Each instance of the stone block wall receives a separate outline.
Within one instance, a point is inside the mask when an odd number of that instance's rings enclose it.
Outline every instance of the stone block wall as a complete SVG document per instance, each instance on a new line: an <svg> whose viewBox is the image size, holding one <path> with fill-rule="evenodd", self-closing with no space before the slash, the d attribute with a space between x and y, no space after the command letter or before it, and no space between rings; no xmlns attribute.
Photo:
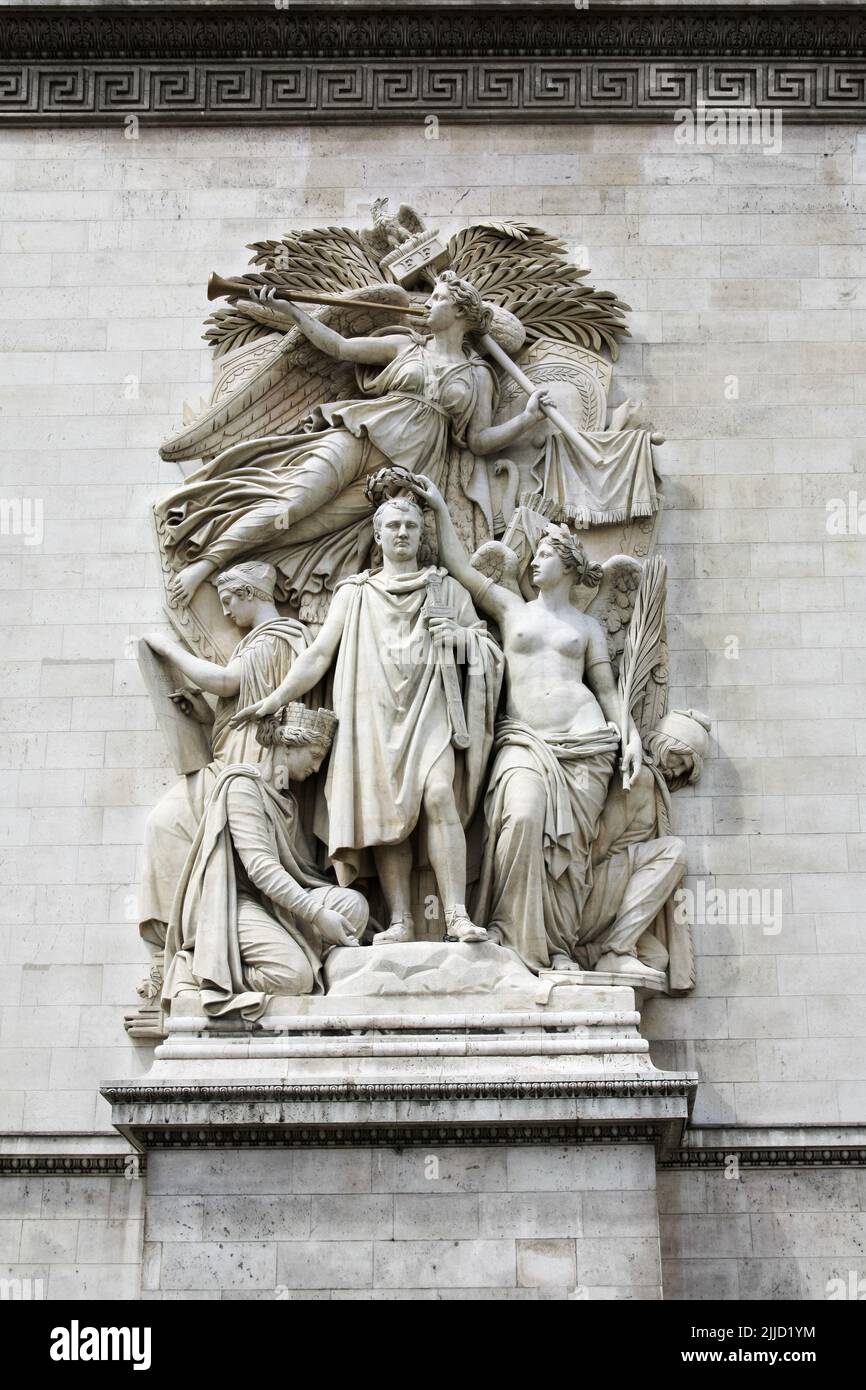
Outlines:
<svg viewBox="0 0 866 1390"><path fill-rule="evenodd" d="M397 1300L437 1299L655 1299L661 1295L654 1156L651 1147L613 1144L580 1148L555 1146L377 1149L189 1152L163 1151L149 1154L142 1298Z"/></svg>
<svg viewBox="0 0 866 1390"><path fill-rule="evenodd" d="M658 453L668 492L660 543L670 568L673 701L710 712L716 740L701 783L675 799L677 828L687 839L694 886L767 892L768 922L697 925L698 987L692 999L654 1002L645 1017L660 1063L697 1068L703 1077L695 1119L711 1125L859 1123L866 1112L863 1036L866 753L865 552L856 524L866 431L866 301L863 296L866 139L850 126L784 126L782 151L676 146L671 125L489 126L421 126L186 130L141 128L135 141L119 116L116 129L0 132L0 582L3 588L0 694L1 1128L6 1131L104 1131L110 1122L97 1083L146 1070L151 1053L126 1041L120 1021L147 963L135 933L137 860L145 813L173 777L130 653L130 640L160 621L161 593L149 522L150 503L181 476L155 452L180 420L182 403L206 392L211 362L200 340L207 272L243 270L246 243L304 225L366 221L371 198L386 192L449 231L477 218L520 218L561 234L601 287L618 291L633 307L631 338L616 370L614 400L637 396L670 442ZM842 535L827 532L827 502L855 500Z"/></svg>
<svg viewBox="0 0 866 1390"><path fill-rule="evenodd" d="M755 1170L745 1167L702 1171L659 1171L658 1196L665 1299L773 1300L862 1300L866 1295L866 1174L861 1170L833 1168Z"/></svg>
<svg viewBox="0 0 866 1390"><path fill-rule="evenodd" d="M96 1174L68 1176L3 1176L0 1180L0 1301L61 1300L133 1300L139 1298L145 1189L144 1180L133 1157L129 1160L128 1176Z"/></svg>

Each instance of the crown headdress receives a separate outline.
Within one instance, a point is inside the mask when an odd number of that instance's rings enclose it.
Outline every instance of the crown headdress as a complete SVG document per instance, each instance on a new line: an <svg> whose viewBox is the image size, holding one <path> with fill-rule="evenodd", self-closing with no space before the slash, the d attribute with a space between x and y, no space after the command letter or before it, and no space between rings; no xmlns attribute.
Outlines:
<svg viewBox="0 0 866 1390"><path fill-rule="evenodd" d="M293 745L299 742L317 742L327 746L331 745L338 722L337 716L330 710L323 708L311 710L299 702L290 702L273 717L262 721L259 726L257 737L260 744L266 747L281 743Z"/></svg>

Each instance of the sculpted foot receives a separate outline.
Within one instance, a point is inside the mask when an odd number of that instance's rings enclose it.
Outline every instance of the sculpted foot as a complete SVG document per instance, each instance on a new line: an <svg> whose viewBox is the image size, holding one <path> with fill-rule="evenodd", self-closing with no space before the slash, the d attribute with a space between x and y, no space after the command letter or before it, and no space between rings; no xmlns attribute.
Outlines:
<svg viewBox="0 0 866 1390"><path fill-rule="evenodd" d="M191 602L200 585L207 579L214 569L208 561L198 561L187 566L176 574L170 582L168 586L170 597L177 605L188 606Z"/></svg>
<svg viewBox="0 0 866 1390"><path fill-rule="evenodd" d="M445 928L446 940L450 939L465 943L474 943L488 940L488 932L483 928L478 926L472 922L462 904L446 910L445 915Z"/></svg>
<svg viewBox="0 0 866 1390"><path fill-rule="evenodd" d="M563 953L554 953L551 958L550 969L560 971L580 971L582 968L578 963Z"/></svg>
<svg viewBox="0 0 866 1390"><path fill-rule="evenodd" d="M373 937L373 945L388 945L412 941L414 937L414 922L410 913L402 913L393 918L388 928Z"/></svg>
<svg viewBox="0 0 866 1390"><path fill-rule="evenodd" d="M619 954L612 952L606 952L599 959L595 967L596 971L635 975L646 978L651 969L642 964L636 956Z"/></svg>

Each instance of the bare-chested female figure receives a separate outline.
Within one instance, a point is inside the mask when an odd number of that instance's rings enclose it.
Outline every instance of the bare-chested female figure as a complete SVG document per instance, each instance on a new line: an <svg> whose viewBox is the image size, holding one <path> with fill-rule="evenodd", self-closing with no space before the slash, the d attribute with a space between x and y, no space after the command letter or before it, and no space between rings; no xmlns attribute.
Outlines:
<svg viewBox="0 0 866 1390"><path fill-rule="evenodd" d="M477 607L498 623L506 659L506 714L497 724L494 762L485 803L486 843L475 914L533 969L571 967L583 908L591 887L591 848L604 803L620 737L620 710L605 635L597 619L579 611L570 598L574 585L600 582L599 568L590 564L579 542L563 527L552 527L536 551L530 574L539 596L531 602L474 570L455 532L440 492L428 478L415 479L418 493L436 514L441 561L473 598ZM622 768L631 777L639 770L642 754L639 735L631 720Z"/></svg>

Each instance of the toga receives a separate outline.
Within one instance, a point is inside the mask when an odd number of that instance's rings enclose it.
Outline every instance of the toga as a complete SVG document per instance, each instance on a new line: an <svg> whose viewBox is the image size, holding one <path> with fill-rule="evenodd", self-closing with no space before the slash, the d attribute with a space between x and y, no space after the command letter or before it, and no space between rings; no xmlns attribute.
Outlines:
<svg viewBox="0 0 866 1390"><path fill-rule="evenodd" d="M328 846L341 883L348 884L360 873L360 852L366 848L402 843L418 823L427 775L450 743L452 731L442 678L425 618L429 578L438 579L454 619L464 627L464 650L457 653L458 671L462 671L462 700L467 728L473 732L470 748L456 752L455 798L464 827L470 819L480 791L492 742L496 706L503 674L503 654L477 615L467 591L441 568L431 567L408 575L397 576L366 572L345 581L351 593L334 674L333 706L339 722L331 754L325 791L329 817Z"/></svg>

